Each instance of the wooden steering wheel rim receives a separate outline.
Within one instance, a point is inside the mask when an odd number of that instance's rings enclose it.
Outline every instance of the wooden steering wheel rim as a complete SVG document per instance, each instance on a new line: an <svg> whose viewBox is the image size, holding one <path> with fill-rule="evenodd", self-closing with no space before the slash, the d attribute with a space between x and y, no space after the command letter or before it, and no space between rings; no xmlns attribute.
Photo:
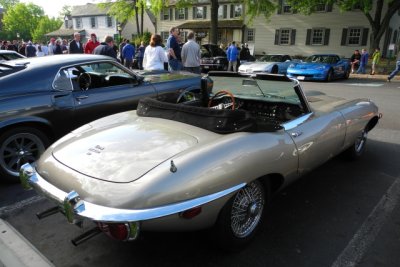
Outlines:
<svg viewBox="0 0 400 267"><path fill-rule="evenodd" d="M235 99L233 94L230 92L226 90L221 90L219 91L209 100L208 107L211 107L211 105L214 99L217 97L221 95L227 95L231 98L232 104L232 110L236 109L235 108L235 103L234 99Z"/></svg>

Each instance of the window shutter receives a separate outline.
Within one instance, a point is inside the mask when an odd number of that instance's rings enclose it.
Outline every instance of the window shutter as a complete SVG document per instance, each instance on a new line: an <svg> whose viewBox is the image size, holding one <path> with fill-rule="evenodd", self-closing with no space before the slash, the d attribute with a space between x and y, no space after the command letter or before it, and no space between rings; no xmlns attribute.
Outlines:
<svg viewBox="0 0 400 267"><path fill-rule="evenodd" d="M207 6L204 6L203 8L204 14L203 19L207 19Z"/></svg>
<svg viewBox="0 0 400 267"><path fill-rule="evenodd" d="M223 7L223 18L227 18L227 7L229 6L225 5Z"/></svg>
<svg viewBox="0 0 400 267"><path fill-rule="evenodd" d="M342 46L346 46L347 34L348 30L347 28L343 28L342 32L341 45Z"/></svg>
<svg viewBox="0 0 400 267"><path fill-rule="evenodd" d="M279 44L279 30L277 30L279 29L275 30L275 40L274 44L277 45Z"/></svg>
<svg viewBox="0 0 400 267"><path fill-rule="evenodd" d="M306 45L310 45L311 43L311 37L312 29L307 29L306 41Z"/></svg>
<svg viewBox="0 0 400 267"><path fill-rule="evenodd" d="M176 20L179 19L179 12L178 14L179 10L178 8L175 8L175 18Z"/></svg>
<svg viewBox="0 0 400 267"><path fill-rule="evenodd" d="M230 18L233 18L234 10L234 5L230 5Z"/></svg>
<svg viewBox="0 0 400 267"><path fill-rule="evenodd" d="M295 45L296 31L296 29L292 29L291 32L291 36L290 45Z"/></svg>
<svg viewBox="0 0 400 267"><path fill-rule="evenodd" d="M161 11L160 14L160 20L161 20L165 19L163 17L163 11Z"/></svg>
<svg viewBox="0 0 400 267"><path fill-rule="evenodd" d="M187 21L188 17L188 8L185 8L185 18Z"/></svg>
<svg viewBox="0 0 400 267"><path fill-rule="evenodd" d="M325 45L329 45L330 30L331 29L325 29L324 44Z"/></svg>
<svg viewBox="0 0 400 267"><path fill-rule="evenodd" d="M196 19L196 7L193 7L193 17L191 18Z"/></svg>
<svg viewBox="0 0 400 267"><path fill-rule="evenodd" d="M279 0L277 11L277 14L281 14L282 13L283 5L283 0Z"/></svg>
<svg viewBox="0 0 400 267"><path fill-rule="evenodd" d="M173 20L173 9L171 8L169 8L169 20Z"/></svg>
<svg viewBox="0 0 400 267"><path fill-rule="evenodd" d="M367 45L368 38L368 34L369 30L368 28L364 28L363 30L362 37L362 41L361 45L363 46Z"/></svg>
<svg viewBox="0 0 400 267"><path fill-rule="evenodd" d="M333 4L332 3L328 3L330 4L327 4L326 8L326 12L332 12L333 8Z"/></svg>

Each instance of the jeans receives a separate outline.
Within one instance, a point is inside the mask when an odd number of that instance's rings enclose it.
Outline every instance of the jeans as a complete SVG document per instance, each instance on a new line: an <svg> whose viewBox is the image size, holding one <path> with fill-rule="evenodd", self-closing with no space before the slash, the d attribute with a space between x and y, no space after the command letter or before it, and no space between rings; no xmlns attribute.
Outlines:
<svg viewBox="0 0 400 267"><path fill-rule="evenodd" d="M364 64L360 64L360 65L356 73L358 74L363 73L361 74L366 74L366 69L365 71L366 66Z"/></svg>
<svg viewBox="0 0 400 267"><path fill-rule="evenodd" d="M178 71L182 70L183 66L180 60L176 59L169 59L168 64L168 70L171 71Z"/></svg>
<svg viewBox="0 0 400 267"><path fill-rule="evenodd" d="M393 71L392 72L389 76L388 79L391 80L396 74L400 72L400 61L399 59L396 63L396 69Z"/></svg>

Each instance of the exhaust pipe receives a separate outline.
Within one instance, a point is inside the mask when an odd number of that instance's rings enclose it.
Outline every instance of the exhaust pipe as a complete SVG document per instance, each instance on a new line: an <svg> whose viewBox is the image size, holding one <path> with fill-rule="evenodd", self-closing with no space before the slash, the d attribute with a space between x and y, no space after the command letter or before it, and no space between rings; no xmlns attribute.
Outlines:
<svg viewBox="0 0 400 267"><path fill-rule="evenodd" d="M57 213L60 212L60 208L57 206L50 208L44 211L37 213L36 214L37 218L40 220L47 217Z"/></svg>
<svg viewBox="0 0 400 267"><path fill-rule="evenodd" d="M93 237L102 232L99 227L95 227L91 229L78 236L71 240L72 244L75 246L77 246L82 243L88 240Z"/></svg>

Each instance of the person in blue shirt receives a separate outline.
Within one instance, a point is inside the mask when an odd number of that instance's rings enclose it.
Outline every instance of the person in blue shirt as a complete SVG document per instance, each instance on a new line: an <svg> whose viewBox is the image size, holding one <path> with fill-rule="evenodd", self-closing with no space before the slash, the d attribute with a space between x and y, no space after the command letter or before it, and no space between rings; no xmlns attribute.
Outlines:
<svg viewBox="0 0 400 267"><path fill-rule="evenodd" d="M182 70L183 66L181 60L181 48L178 41L179 39L180 32L179 28L173 26L170 30L170 35L167 41L168 57L168 69L171 71L177 71Z"/></svg>
<svg viewBox="0 0 400 267"><path fill-rule="evenodd" d="M368 53L366 49L362 49L361 58L360 57L359 67L356 73L358 74L363 73L361 74L366 74L366 68L368 61L369 54Z"/></svg>
<svg viewBox="0 0 400 267"><path fill-rule="evenodd" d="M137 54L138 68L139 70L143 70L143 61L145 48L144 43L142 40L141 43L137 50Z"/></svg>
<svg viewBox="0 0 400 267"><path fill-rule="evenodd" d="M122 56L124 60L124 66L130 69L132 68L133 60L135 53L135 48L132 44L131 45L129 40L126 40L126 44L124 46L122 50Z"/></svg>
<svg viewBox="0 0 400 267"><path fill-rule="evenodd" d="M228 48L227 51L227 58L229 62L228 67L228 71L230 71L232 67L232 70L234 72L238 71L237 70L237 66L238 50L236 46L236 44L234 40Z"/></svg>

